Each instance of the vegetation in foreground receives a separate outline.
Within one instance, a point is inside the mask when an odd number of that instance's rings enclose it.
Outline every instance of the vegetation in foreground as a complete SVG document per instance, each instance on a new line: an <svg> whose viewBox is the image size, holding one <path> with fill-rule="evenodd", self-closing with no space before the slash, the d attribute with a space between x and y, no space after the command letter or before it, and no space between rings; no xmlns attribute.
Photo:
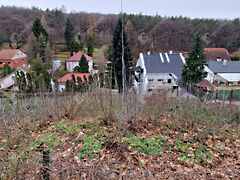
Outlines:
<svg viewBox="0 0 240 180"><path fill-rule="evenodd" d="M120 141L119 134L120 105L121 99L118 93L110 95L109 90L97 89L85 94L66 94L56 97L39 96L25 99L1 99L1 115L0 168L0 179L16 179L21 178L28 179L45 177L49 173L50 178L77 179L104 179L108 176L112 179L127 178L146 178L163 179L181 176L188 179L193 178L236 178L240 176L240 160L239 153L240 149L239 128L239 109L235 107L223 108L221 104L217 105L207 105L201 102L169 99L160 94L150 96L136 109L136 100L134 94L128 95L125 104L124 122ZM46 156L50 158L50 160L46 160Z"/></svg>

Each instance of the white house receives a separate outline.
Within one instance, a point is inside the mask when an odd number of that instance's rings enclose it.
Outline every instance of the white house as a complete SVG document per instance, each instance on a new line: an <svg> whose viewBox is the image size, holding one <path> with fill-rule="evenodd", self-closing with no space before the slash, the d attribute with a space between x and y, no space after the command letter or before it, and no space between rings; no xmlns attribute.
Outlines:
<svg viewBox="0 0 240 180"><path fill-rule="evenodd" d="M149 54L143 54L141 53L138 60L135 70L135 87L137 87L140 92L141 93L145 93L149 91L165 89L173 89L178 87L178 83L181 78L182 70L184 66L185 62L185 59L182 54L164 53L153 54L147 53Z"/></svg>
<svg viewBox="0 0 240 180"><path fill-rule="evenodd" d="M207 66L205 66L205 70L208 74L206 78L206 79L212 83L216 82L217 81L218 83L231 84L236 84L236 85L240 83L240 61L229 61L226 60L222 61L208 61Z"/></svg>
<svg viewBox="0 0 240 180"><path fill-rule="evenodd" d="M15 71L0 79L0 88L1 90L8 89L16 85L16 72L19 71L23 71L26 75L26 71L27 72L29 71L29 67L22 67L24 68L19 68Z"/></svg>
<svg viewBox="0 0 240 180"><path fill-rule="evenodd" d="M78 53L74 53L73 56L66 60L66 67L68 72L73 72L73 69L80 64L79 63L79 62L83 54L85 56L88 62L89 69L89 73L93 74L93 62L92 57L89 56L84 53L85 52L79 51Z"/></svg>

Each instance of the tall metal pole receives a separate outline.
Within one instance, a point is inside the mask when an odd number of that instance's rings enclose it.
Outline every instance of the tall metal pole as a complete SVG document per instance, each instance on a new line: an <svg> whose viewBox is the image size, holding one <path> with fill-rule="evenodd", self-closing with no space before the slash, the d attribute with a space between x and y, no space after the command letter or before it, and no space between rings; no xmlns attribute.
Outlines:
<svg viewBox="0 0 240 180"><path fill-rule="evenodd" d="M122 92L123 90L122 95L122 99L121 112L121 116L119 128L120 140L121 142L121 134L122 124L124 113L124 105L125 89L125 68L124 53L124 28L123 13L123 0L121 0L121 13L122 29Z"/></svg>

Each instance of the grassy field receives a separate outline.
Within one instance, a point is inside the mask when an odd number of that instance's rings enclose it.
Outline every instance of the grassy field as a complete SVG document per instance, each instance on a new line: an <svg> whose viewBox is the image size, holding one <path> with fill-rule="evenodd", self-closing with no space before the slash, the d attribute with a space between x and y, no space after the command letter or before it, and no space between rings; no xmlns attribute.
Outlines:
<svg viewBox="0 0 240 180"><path fill-rule="evenodd" d="M69 58L70 58L70 52L59 52L54 54L53 53L53 58L56 59L58 59L64 61Z"/></svg>

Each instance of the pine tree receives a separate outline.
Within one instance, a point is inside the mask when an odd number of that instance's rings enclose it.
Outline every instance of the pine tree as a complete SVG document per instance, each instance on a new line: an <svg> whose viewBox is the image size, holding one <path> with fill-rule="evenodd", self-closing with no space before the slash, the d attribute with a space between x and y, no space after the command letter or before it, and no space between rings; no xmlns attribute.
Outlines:
<svg viewBox="0 0 240 180"><path fill-rule="evenodd" d="M39 58L36 58L36 59L32 61L30 71L34 71L35 72L37 77L41 76L40 75L44 77L41 79L38 78L38 84L42 85L42 87L38 87L42 90L44 90L43 85L44 83L46 87L45 90L48 91L49 91L51 87L50 88L50 83L51 79L50 74L49 74L45 65L41 59L41 58L37 57Z"/></svg>
<svg viewBox="0 0 240 180"><path fill-rule="evenodd" d="M73 51L74 52L78 53L76 52L84 50L83 49L83 44L82 39L80 34L78 34L77 37L72 39L70 43L69 48L71 52L71 55L73 55Z"/></svg>
<svg viewBox="0 0 240 180"><path fill-rule="evenodd" d="M120 18L114 30L114 31L112 43L112 52L111 59L108 60L112 63L111 66L113 71L112 72L112 85L118 87L120 91L122 88L122 22ZM124 52L125 69L126 81L126 85L132 86L132 73L133 61L131 51L129 44L128 37L124 27L123 32Z"/></svg>
<svg viewBox="0 0 240 180"><path fill-rule="evenodd" d="M27 82L27 88L26 92L29 93L33 93L34 92L33 87L33 83L31 75L28 71L26 74Z"/></svg>
<svg viewBox="0 0 240 180"><path fill-rule="evenodd" d="M70 92L71 87L69 86L71 86L70 81L71 80L67 80L65 86L65 90L66 92Z"/></svg>
<svg viewBox="0 0 240 180"><path fill-rule="evenodd" d="M93 56L94 48L94 44L92 35L89 34L87 38L87 52L88 56L92 56L91 57Z"/></svg>
<svg viewBox="0 0 240 180"><path fill-rule="evenodd" d="M48 34L44 28L39 18L35 18L33 22L32 29L32 31L34 35L38 40L40 36L42 34L44 36L46 43L48 40Z"/></svg>
<svg viewBox="0 0 240 180"><path fill-rule="evenodd" d="M74 72L83 73L88 73L89 72L89 68L87 60L85 56L83 54L79 62L79 65L74 68L73 70Z"/></svg>
<svg viewBox="0 0 240 180"><path fill-rule="evenodd" d="M72 74L72 79L75 84L76 82L76 80L74 74Z"/></svg>
<svg viewBox="0 0 240 180"><path fill-rule="evenodd" d="M183 84L187 85L188 84L194 84L199 82L203 80L207 75L208 74L204 71L204 67L206 64L206 55L204 54L203 43L203 42L199 34L196 34L193 45L190 51L189 56L186 60L186 63L182 72L182 78Z"/></svg>
<svg viewBox="0 0 240 180"><path fill-rule="evenodd" d="M39 55L41 58L44 63L46 59L45 54L46 42L44 36L41 34L39 37Z"/></svg>
<svg viewBox="0 0 240 180"><path fill-rule="evenodd" d="M70 44L74 37L74 32L73 34L74 28L69 18L68 17L66 23L65 27L65 31L64 36L67 46L68 49L70 49Z"/></svg>
<svg viewBox="0 0 240 180"><path fill-rule="evenodd" d="M89 83L92 84L93 82L93 78L91 74L89 76Z"/></svg>

